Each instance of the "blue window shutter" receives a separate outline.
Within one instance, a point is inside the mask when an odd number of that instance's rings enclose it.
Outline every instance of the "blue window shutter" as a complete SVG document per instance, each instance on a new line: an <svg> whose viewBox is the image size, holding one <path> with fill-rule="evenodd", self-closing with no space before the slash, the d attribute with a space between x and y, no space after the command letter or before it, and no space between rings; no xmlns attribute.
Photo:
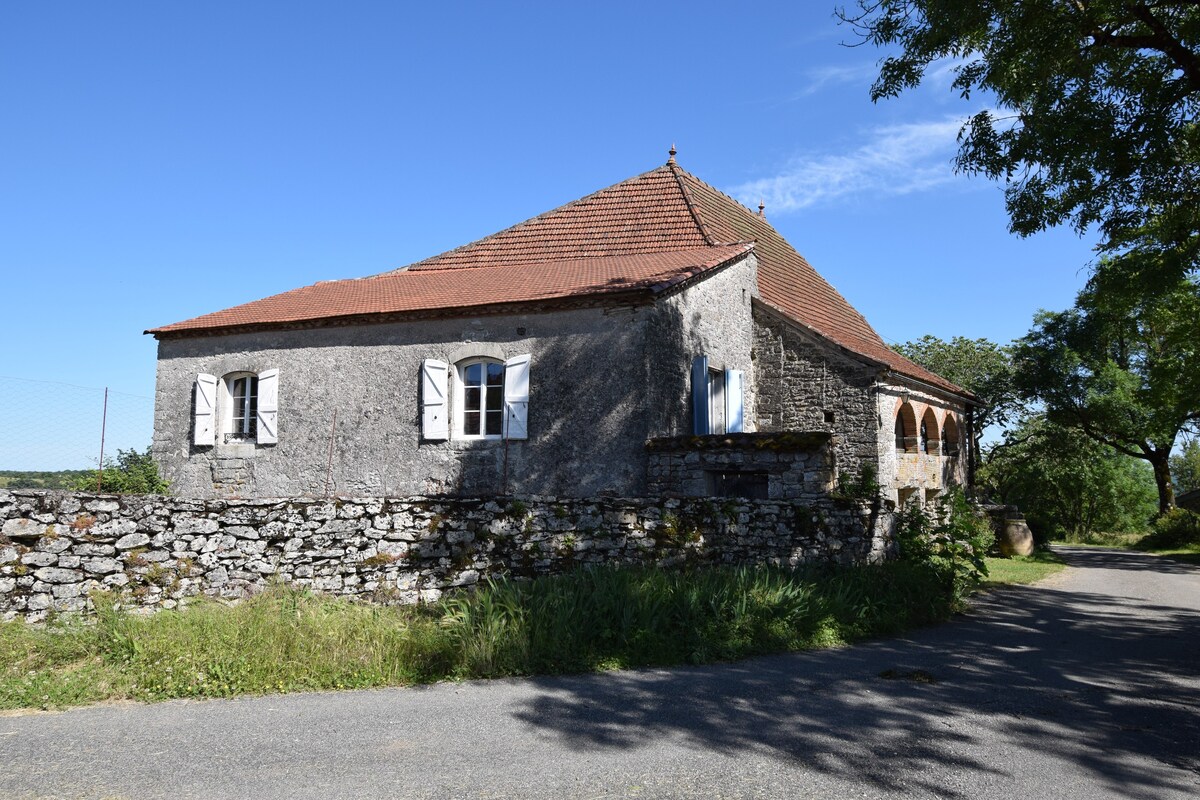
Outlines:
<svg viewBox="0 0 1200 800"><path fill-rule="evenodd" d="M725 370L726 432L731 433L737 433L744 432L744 413L743 396L744 390L743 386L744 382L742 370Z"/></svg>
<svg viewBox="0 0 1200 800"><path fill-rule="evenodd" d="M708 357L701 355L694 359L692 367L692 397L693 419L693 434L698 435L706 435L710 433L708 376Z"/></svg>

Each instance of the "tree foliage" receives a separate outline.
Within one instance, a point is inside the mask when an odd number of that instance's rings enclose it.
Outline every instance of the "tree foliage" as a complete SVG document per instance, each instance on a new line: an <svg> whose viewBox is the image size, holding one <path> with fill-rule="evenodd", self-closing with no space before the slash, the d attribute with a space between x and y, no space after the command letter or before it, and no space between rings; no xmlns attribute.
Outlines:
<svg viewBox="0 0 1200 800"><path fill-rule="evenodd" d="M1190 490L1200 489L1200 439L1193 438L1188 440L1170 460L1171 472L1176 492L1181 494Z"/></svg>
<svg viewBox="0 0 1200 800"><path fill-rule="evenodd" d="M105 458L102 471L92 470L81 475L74 483L73 488L78 491L95 492L99 485L99 491L112 494L165 494L169 483L160 477L157 466L151 456L149 447L145 452L140 452L135 449L119 450L116 459Z"/></svg>
<svg viewBox="0 0 1200 800"><path fill-rule="evenodd" d="M1072 308L1063 312L1040 312L1030 333L1017 343L1014 353L1016 387L1026 401L1043 403L1050 422L1073 429L1126 455L1150 461L1158 487L1160 512L1174 505L1169 456L1180 431L1200 419L1200 370L1194 368L1200 358L1200 288L1195 280L1177 281L1161 301L1148 300L1143 294L1102 290L1109 268L1104 263Z"/></svg>
<svg viewBox="0 0 1200 800"><path fill-rule="evenodd" d="M994 446L978 476L982 488L996 501L1022 508L1037 539L1044 541L1048 539L1085 540L1098 533L1143 531L1156 510L1156 488L1152 473L1145 463L1120 453L1084 435L1079 429L1058 426L1037 415L1010 430L1004 441Z"/></svg>
<svg viewBox="0 0 1200 800"><path fill-rule="evenodd" d="M972 0L858 0L855 12L838 11L862 42L889 49L870 94L874 100L896 96L919 85L930 71L953 65L953 89L965 99L982 92L997 108L977 110L960 129L957 169L1004 182L1011 230L1024 235L1068 222L1080 231L1099 224L1109 251L1145 256L1141 266L1154 269L1154 281L1177 278L1195 269L1200 237L1200 135L1195 121L1200 100L1200 4L1194 0L1072 0Z"/></svg>

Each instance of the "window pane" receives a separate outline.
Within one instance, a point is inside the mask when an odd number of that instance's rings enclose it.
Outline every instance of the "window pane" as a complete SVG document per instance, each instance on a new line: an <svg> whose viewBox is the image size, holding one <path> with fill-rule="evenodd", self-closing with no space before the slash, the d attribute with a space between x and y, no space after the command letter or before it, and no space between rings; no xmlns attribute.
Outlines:
<svg viewBox="0 0 1200 800"><path fill-rule="evenodd" d="M486 431L487 435L500 435L502 432L503 418L503 412L490 410L486 412Z"/></svg>
<svg viewBox="0 0 1200 800"><path fill-rule="evenodd" d="M487 366L487 382L488 386L502 386L504 373L504 368L502 364L489 363Z"/></svg>
<svg viewBox="0 0 1200 800"><path fill-rule="evenodd" d="M248 378L248 407L247 418L244 430L248 436L252 436L256 435L257 418L257 391L258 377Z"/></svg>
<svg viewBox="0 0 1200 800"><path fill-rule="evenodd" d="M477 386L481 384L482 370L483 365L476 363L466 367L464 371L464 383L467 385L473 385Z"/></svg>
<svg viewBox="0 0 1200 800"><path fill-rule="evenodd" d="M464 409L468 411L480 411L481 389L472 387L464 389Z"/></svg>
<svg viewBox="0 0 1200 800"><path fill-rule="evenodd" d="M466 411L464 414L464 434L469 435L480 435L480 412L476 411Z"/></svg>
<svg viewBox="0 0 1200 800"><path fill-rule="evenodd" d="M499 387L489 386L486 391L486 410L490 412L502 410L503 402L503 388Z"/></svg>

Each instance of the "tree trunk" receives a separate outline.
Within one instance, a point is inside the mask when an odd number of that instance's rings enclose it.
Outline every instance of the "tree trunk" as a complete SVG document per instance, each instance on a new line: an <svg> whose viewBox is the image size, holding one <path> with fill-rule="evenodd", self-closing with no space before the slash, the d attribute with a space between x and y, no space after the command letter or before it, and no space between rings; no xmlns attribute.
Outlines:
<svg viewBox="0 0 1200 800"><path fill-rule="evenodd" d="M1163 514L1175 507L1175 500L1171 477L1169 458L1170 450L1165 451L1156 451L1150 454L1147 459L1152 465L1159 498L1159 515Z"/></svg>

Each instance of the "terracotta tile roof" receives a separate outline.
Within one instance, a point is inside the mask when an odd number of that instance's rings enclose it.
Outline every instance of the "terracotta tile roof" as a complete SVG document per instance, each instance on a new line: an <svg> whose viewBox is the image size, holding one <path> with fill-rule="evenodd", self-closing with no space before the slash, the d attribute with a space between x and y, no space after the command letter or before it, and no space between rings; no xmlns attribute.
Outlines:
<svg viewBox="0 0 1200 800"><path fill-rule="evenodd" d="M322 282L203 316L147 331L156 334L290 324L310 321L427 311L465 309L516 303L539 302L640 292L647 298L740 257L753 248L751 243L665 252L529 263L513 262L497 266L481 266L471 269L432 269L397 271L367 278Z"/></svg>
<svg viewBox="0 0 1200 800"><path fill-rule="evenodd" d="M854 308L761 216L672 163L667 164L467 245L414 264L410 270L467 268L531 259L553 261L582 254L646 252L754 241L758 260L761 299L797 323L847 349L895 371L958 394L970 393L893 351Z"/></svg>
<svg viewBox="0 0 1200 800"><path fill-rule="evenodd" d="M484 238L402 269L365 279L323 283L149 331L157 334L373 315L411 311L462 308L510 302L535 302L642 288L721 263L752 241L758 258L761 300L794 322L853 353L896 372L966 397L970 393L892 351L863 317L763 218L679 167L673 161Z"/></svg>
<svg viewBox="0 0 1200 800"><path fill-rule="evenodd" d="M675 165L668 164L665 168L674 169L699 211L699 215L715 241L754 241L759 265L759 287L762 300L794 321L841 346L899 373L966 397L974 397L970 392L915 363L891 349L860 314L761 216Z"/></svg>

